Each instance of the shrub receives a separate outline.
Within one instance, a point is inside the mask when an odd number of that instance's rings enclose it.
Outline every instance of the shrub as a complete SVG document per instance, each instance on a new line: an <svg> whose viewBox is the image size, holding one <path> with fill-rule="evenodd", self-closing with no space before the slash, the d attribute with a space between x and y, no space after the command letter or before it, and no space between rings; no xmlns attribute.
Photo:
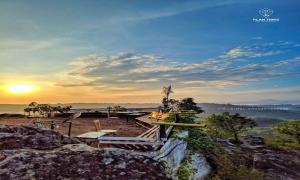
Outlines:
<svg viewBox="0 0 300 180"><path fill-rule="evenodd" d="M179 180L189 180L191 175L188 169L188 168L183 165L181 165L177 170L176 174Z"/></svg>
<svg viewBox="0 0 300 180"><path fill-rule="evenodd" d="M164 160L161 160L160 163L164 168L164 169L168 169L169 167L168 162Z"/></svg>
<svg viewBox="0 0 300 180"><path fill-rule="evenodd" d="M210 138L208 138L202 131L198 129L190 128L189 131L189 135L187 140L188 144L188 149L193 153L198 152L202 152L202 151L214 148L215 145Z"/></svg>
<svg viewBox="0 0 300 180"><path fill-rule="evenodd" d="M299 144L300 144L300 120L295 120L291 121L286 121L278 124L272 127L276 130L276 131L280 133L288 136L292 138Z"/></svg>

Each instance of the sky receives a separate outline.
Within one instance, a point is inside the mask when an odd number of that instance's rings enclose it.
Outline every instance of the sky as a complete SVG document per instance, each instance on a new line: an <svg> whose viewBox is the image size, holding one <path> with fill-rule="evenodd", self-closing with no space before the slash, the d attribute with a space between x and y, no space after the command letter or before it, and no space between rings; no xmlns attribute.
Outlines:
<svg viewBox="0 0 300 180"><path fill-rule="evenodd" d="M231 103L300 103L300 1L296 0L273 1L269 0L207 0L199 1L165 0L161 1L143 0L114 0L108 1L94 0L54 0L50 1L30 0L0 0L0 103L27 103L33 101L44 103L71 103L75 102L120 103L160 103L162 96L161 91L163 86L171 84L174 92L172 98L192 97L198 102ZM8 90L8 87L17 84L32 85L33 91L25 93L14 93ZM275 22L258 22L253 19L273 18ZM268 17L264 17L260 10L268 8Z"/></svg>

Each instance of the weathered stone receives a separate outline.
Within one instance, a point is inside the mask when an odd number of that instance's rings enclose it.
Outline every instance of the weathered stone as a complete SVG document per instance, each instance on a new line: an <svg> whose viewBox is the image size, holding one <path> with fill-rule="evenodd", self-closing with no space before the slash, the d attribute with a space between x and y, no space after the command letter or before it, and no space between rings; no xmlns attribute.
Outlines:
<svg viewBox="0 0 300 180"><path fill-rule="evenodd" d="M243 142L248 144L252 146L265 145L265 143L264 138L257 136L246 136L243 140Z"/></svg>
<svg viewBox="0 0 300 180"><path fill-rule="evenodd" d="M4 160L6 157L4 154L5 153L0 153L0 161Z"/></svg>
<svg viewBox="0 0 300 180"><path fill-rule="evenodd" d="M53 131L45 129L38 129L30 127L20 126L8 126L0 125L0 179L4 179L8 180L13 179L96 179L116 179L120 180L125 179L168 179L165 174L162 166L154 160L146 156L123 150L110 148L106 149L98 149L90 147L84 144L68 144L71 143L80 143L79 140L66 137ZM144 163L146 160L147 164Z"/></svg>
<svg viewBox="0 0 300 180"><path fill-rule="evenodd" d="M272 180L273 179L286 179L293 180L300 179L300 151L273 149L269 147L261 145L253 146L248 147L244 145L235 145L225 140L221 141L220 139L215 139L215 141L220 147L224 152L231 152L229 154L233 162L237 165L243 165L247 167L256 169L264 173L266 179ZM255 144L261 143L260 137L258 142L256 137Z"/></svg>
<svg viewBox="0 0 300 180"><path fill-rule="evenodd" d="M0 125L0 150L7 149L5 150L12 149L27 149L25 148L44 150L48 150L56 148L66 144L73 144L80 143L80 141L76 139L67 137L57 132L47 129L40 129L28 126L16 126Z"/></svg>

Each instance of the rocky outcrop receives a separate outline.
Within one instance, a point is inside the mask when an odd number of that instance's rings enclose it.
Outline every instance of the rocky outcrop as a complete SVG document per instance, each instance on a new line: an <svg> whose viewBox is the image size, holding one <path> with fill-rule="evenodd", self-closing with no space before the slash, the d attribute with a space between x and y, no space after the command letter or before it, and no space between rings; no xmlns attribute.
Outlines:
<svg viewBox="0 0 300 180"><path fill-rule="evenodd" d="M205 158L202 154L194 153L191 155L187 147L188 145L187 140L183 140L189 136L188 131L183 131L176 133L176 137L172 137L168 139L160 150L146 154L149 156L165 165L169 176L173 179L178 179L177 171L180 166L185 166L191 171L190 176L191 179L205 179L210 172L210 167ZM187 158L189 161L187 162Z"/></svg>
<svg viewBox="0 0 300 180"><path fill-rule="evenodd" d="M28 148L32 149L43 150L48 150L60 147L60 146L68 144L73 144L80 143L80 141L76 139L67 137L55 131L53 131L49 129L44 129L27 126L0 125L0 150L24 149L28 149Z"/></svg>
<svg viewBox="0 0 300 180"><path fill-rule="evenodd" d="M162 166L156 161L146 156L123 150L117 149L98 149L90 147L84 144L80 144L79 140L69 138L50 130L21 126L6 126L0 125L0 179L88 179L116 179L120 180L125 179L168 179L165 174Z"/></svg>
<svg viewBox="0 0 300 180"><path fill-rule="evenodd" d="M254 148L260 147L265 145L265 141L264 138L257 136L247 135L249 136L244 137L243 141L243 145L244 145L251 148L252 147L256 147Z"/></svg>
<svg viewBox="0 0 300 180"><path fill-rule="evenodd" d="M216 144L218 144L223 153L228 155L233 163L236 165L243 165L251 169L255 169L260 171L264 173L264 179L273 180L273 179L286 180L293 180L300 179L300 151L284 150L280 149L276 149L265 146L262 138L252 137L247 137L242 145L233 144L226 140L215 139ZM209 159L212 156L208 153L207 155ZM215 161L219 161L216 158Z"/></svg>
<svg viewBox="0 0 300 180"><path fill-rule="evenodd" d="M265 172L266 178L267 179L271 180L275 179L296 180L300 179L300 153L299 151L295 151L264 149L260 149L262 150L258 150L254 151L253 158L253 164L254 168L259 169Z"/></svg>
<svg viewBox="0 0 300 180"><path fill-rule="evenodd" d="M180 166L185 157L188 153L187 146L187 141L176 138L169 138L169 140L165 142L164 146L158 151L156 151L149 153L149 156L156 160L160 161L161 162L165 165L168 172L168 175L174 179L177 179L176 172L177 170ZM184 138L188 136L188 131L184 131L179 133L175 136L182 138Z"/></svg>
<svg viewBox="0 0 300 180"><path fill-rule="evenodd" d="M190 178L197 180L206 179L211 171L211 168L206 159L202 154L193 154L191 157L192 162L191 163L191 168L197 170L191 175L192 177Z"/></svg>

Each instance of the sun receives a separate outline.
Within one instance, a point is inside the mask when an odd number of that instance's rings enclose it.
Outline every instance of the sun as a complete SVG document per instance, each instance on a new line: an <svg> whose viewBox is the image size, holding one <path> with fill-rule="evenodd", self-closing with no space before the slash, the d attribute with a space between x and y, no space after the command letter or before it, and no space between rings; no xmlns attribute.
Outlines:
<svg viewBox="0 0 300 180"><path fill-rule="evenodd" d="M8 86L8 91L10 91L10 92L18 94L32 92L33 90L33 86L24 84L16 84Z"/></svg>

